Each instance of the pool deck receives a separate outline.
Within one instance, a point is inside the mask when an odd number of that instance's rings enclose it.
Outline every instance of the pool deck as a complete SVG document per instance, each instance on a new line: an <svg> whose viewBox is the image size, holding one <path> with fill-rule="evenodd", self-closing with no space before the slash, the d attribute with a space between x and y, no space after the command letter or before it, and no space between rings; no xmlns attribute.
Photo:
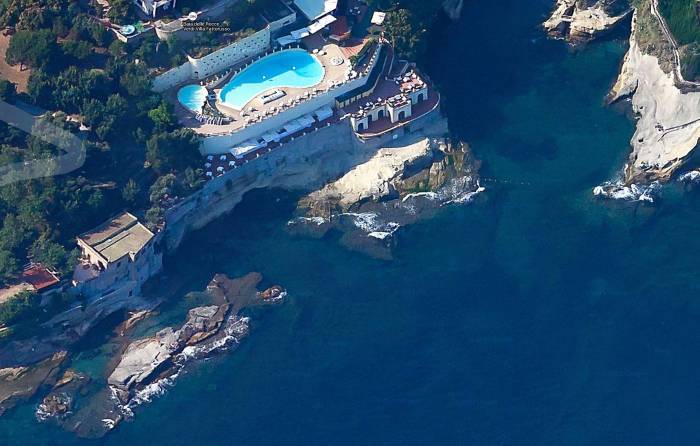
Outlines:
<svg viewBox="0 0 700 446"><path fill-rule="evenodd" d="M192 129L202 136L210 136L230 134L289 108L302 101L306 98L323 91L331 84L335 82L345 82L350 63L338 46L320 39L304 39L304 45L310 53L317 48L320 54L314 54L324 67L324 76L320 83L313 87L305 88L280 87L267 90L249 102L239 111L217 101L217 108L220 113L233 119L233 121L227 124L219 125L204 123L197 121L194 114L179 103L177 99L177 92L183 85L174 88L164 94L175 106L175 111L181 125ZM261 95L275 89L283 91L285 96L265 104L260 100ZM239 64L234 66L231 74L213 90L217 95L238 69L251 61L249 59ZM341 58L344 62L340 65L334 66L331 62L332 58Z"/></svg>

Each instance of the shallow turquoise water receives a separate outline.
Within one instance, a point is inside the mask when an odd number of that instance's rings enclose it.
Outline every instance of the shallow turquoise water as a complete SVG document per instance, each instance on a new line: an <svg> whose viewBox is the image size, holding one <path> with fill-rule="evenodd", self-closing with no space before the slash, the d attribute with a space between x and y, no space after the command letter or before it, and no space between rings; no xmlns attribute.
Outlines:
<svg viewBox="0 0 700 446"><path fill-rule="evenodd" d="M254 311L251 335L238 351L206 361L183 376L174 388L104 440L85 442L33 420L33 407L25 406L0 420L0 441L14 445L191 445L195 444L336 445L623 445L697 444L700 439L700 391L696 381L700 349L697 221L700 217L700 195L671 183L655 206L594 200L590 189L617 174L627 155L633 125L625 116L603 105L603 98L614 79L625 49L624 41L605 41L572 54L560 43L543 40L537 25L552 2L505 0L501 2L466 2L463 21L436 34L431 41L432 77L443 86L452 130L470 142L480 160L487 192L469 206L447 208L433 219L399 230L395 261L383 262L344 250L332 235L320 240L289 236L284 225L292 215L295 196L277 190L250 193L237 211L189 237L176 258L169 259L161 283L177 290L168 294L177 303L187 292L201 290L216 271L234 275L262 271L268 284L279 283L287 286L291 298L284 306Z"/></svg>
<svg viewBox="0 0 700 446"><path fill-rule="evenodd" d="M207 91L205 87L193 84L182 87L178 90L177 97L178 101L185 107L190 110L197 113L201 113L207 97Z"/></svg>
<svg viewBox="0 0 700 446"><path fill-rule="evenodd" d="M239 110L243 108L249 101L266 91L274 88L285 87L308 88L320 83L324 75L324 68L316 58L305 50L295 49L274 53L255 62L231 79L221 90L220 96L225 104Z"/></svg>

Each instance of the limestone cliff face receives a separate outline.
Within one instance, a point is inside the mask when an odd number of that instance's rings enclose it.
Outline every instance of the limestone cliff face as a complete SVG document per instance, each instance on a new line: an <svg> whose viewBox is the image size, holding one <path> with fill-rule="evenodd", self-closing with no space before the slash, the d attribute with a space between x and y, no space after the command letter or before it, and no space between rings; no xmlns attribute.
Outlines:
<svg viewBox="0 0 700 446"><path fill-rule="evenodd" d="M551 37L564 39L573 44L585 43L610 30L623 21L630 15L631 11L627 0L557 0L556 5L550 17L543 24L544 29Z"/></svg>
<svg viewBox="0 0 700 446"><path fill-rule="evenodd" d="M645 183L656 180L668 180L673 173L688 157L697 144L700 137L700 92L683 93L676 85L673 73L663 71L658 57L644 52L637 39L639 31L636 12L635 14L630 39L630 46L617 80L611 91L610 100L614 101L623 98L631 98L632 109L638 117L635 133L631 142L632 152L625 170L626 183Z"/></svg>
<svg viewBox="0 0 700 446"><path fill-rule="evenodd" d="M219 217L231 211L243 198L246 193L254 189L274 187L292 190L314 190L339 177L371 159L381 148L402 147L432 136L445 134L447 130L446 120L436 111L412 123L413 132L396 140L390 139L361 143L355 138L349 125L343 123L324 128L307 137L300 138L268 154L264 157L250 162L228 174L210 181L203 190L165 215L167 222L165 239L169 251L175 249L189 230L200 228Z"/></svg>

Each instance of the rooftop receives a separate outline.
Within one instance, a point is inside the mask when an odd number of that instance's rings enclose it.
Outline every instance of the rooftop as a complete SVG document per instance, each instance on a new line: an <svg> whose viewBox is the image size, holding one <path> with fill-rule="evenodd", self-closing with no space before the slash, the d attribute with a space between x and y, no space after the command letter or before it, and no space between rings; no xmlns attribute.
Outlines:
<svg viewBox="0 0 700 446"><path fill-rule="evenodd" d="M58 276L40 264L29 264L24 270L15 283L4 288L0 289L0 303L4 302L23 291L34 291L38 292L46 289L60 282Z"/></svg>
<svg viewBox="0 0 700 446"><path fill-rule="evenodd" d="M135 254L142 250L147 243L155 236L148 228L138 222L137 218L129 213L125 212L98 227L79 236L78 239L92 248L110 263L123 257L127 254Z"/></svg>
<svg viewBox="0 0 700 446"><path fill-rule="evenodd" d="M295 4L309 20L314 20L324 15L333 11L337 8L338 0L294 0Z"/></svg>

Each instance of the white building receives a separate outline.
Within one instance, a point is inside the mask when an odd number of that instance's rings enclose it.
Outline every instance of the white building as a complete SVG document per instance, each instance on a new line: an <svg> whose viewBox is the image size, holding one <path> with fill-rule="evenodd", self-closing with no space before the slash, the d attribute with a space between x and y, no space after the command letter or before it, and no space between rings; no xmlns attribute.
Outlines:
<svg viewBox="0 0 700 446"><path fill-rule="evenodd" d="M175 7L176 3L176 0L134 0L134 3L145 13L155 18L159 10L166 10Z"/></svg>
<svg viewBox="0 0 700 446"><path fill-rule="evenodd" d="M162 253L155 248L156 236L133 215L126 212L115 217L92 230L82 234L76 239L81 252L80 261L74 272L73 284L81 292L89 296L121 289L130 296L139 294L141 285L162 267Z"/></svg>
<svg viewBox="0 0 700 446"><path fill-rule="evenodd" d="M338 0L294 0L294 3L309 20L313 21L329 13L333 12L337 8Z"/></svg>
<svg viewBox="0 0 700 446"><path fill-rule="evenodd" d="M412 74L408 76L406 81L400 83L399 93L388 98L374 101L360 108L350 116L350 122L354 131L361 133L370 129L370 124L384 120L388 120L390 124L397 124L413 116L413 106L422 102L428 99L429 92L427 84L416 74Z"/></svg>

